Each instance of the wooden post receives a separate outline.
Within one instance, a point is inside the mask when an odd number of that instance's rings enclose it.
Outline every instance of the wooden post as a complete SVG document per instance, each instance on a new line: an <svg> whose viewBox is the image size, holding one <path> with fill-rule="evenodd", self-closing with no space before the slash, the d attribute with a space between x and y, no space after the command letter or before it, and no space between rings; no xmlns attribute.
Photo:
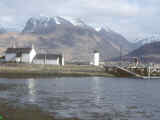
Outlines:
<svg viewBox="0 0 160 120"><path fill-rule="evenodd" d="M46 55L45 53L44 64L46 64Z"/></svg>
<svg viewBox="0 0 160 120"><path fill-rule="evenodd" d="M151 78L151 74L150 65L148 67L148 78L150 79Z"/></svg>

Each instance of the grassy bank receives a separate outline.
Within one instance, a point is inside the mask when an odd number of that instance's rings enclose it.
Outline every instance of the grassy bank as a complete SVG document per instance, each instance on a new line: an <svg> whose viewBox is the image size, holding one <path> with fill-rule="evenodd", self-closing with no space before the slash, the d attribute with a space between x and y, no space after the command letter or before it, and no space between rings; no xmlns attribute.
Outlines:
<svg viewBox="0 0 160 120"><path fill-rule="evenodd" d="M47 77L60 76L58 77L65 76L98 76L113 77L113 75L105 72L105 69L102 67L89 66L85 65L84 66L74 65L56 66L50 65L46 65L24 64L19 64L11 63L9 64L1 64L0 67L0 77Z"/></svg>

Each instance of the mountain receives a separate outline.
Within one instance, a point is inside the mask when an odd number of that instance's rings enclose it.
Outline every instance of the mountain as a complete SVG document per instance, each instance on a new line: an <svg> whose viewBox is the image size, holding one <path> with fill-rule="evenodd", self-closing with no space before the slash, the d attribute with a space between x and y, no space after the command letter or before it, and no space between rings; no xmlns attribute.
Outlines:
<svg viewBox="0 0 160 120"><path fill-rule="evenodd" d="M160 34L154 34L146 36L145 36L138 38L137 37L137 41L136 39L133 44L134 44L136 48L137 48L146 44L153 43L151 42L156 42L160 41Z"/></svg>
<svg viewBox="0 0 160 120"><path fill-rule="evenodd" d="M0 41L1 43L2 39L8 41L8 44L3 42L3 44L11 45L11 40L16 42L17 46L25 46L33 44L38 48L43 48L47 49L48 53L49 52L55 53L54 52L58 53L60 52L64 54L67 61L84 61L89 60L94 50L98 50L101 54L101 58L105 60L108 60L109 58L118 56L120 52L120 45L122 49L123 48L125 54L132 50L132 44L126 40L123 36L106 27L98 28L98 29L91 26L85 23L83 20L75 18L67 17L58 17L60 16L54 17L41 16L37 17L31 17L27 22L24 28L21 33L9 33L0 37Z"/></svg>
<svg viewBox="0 0 160 120"><path fill-rule="evenodd" d="M63 27L67 28L78 27L89 29L91 28L91 27L87 25L80 19L75 19L67 17L63 18L65 17L58 17L60 16L55 17L41 16L37 17L34 17L30 18L26 24L25 29L24 27L23 33L33 33L42 34L46 34L50 33L55 32L56 28L59 29L57 28Z"/></svg>
<svg viewBox="0 0 160 120"><path fill-rule="evenodd" d="M146 44L145 44L141 47L133 51L126 56L127 57L137 57L144 60L141 61L144 62L153 62L160 63L160 41L158 42L154 42Z"/></svg>
<svg viewBox="0 0 160 120"><path fill-rule="evenodd" d="M106 29L108 30L101 28L101 30L99 30L99 34L103 40L109 42L113 47L118 49L118 56L120 51L120 46L123 51L124 53L125 54L130 51L132 51L134 46L132 45L134 44L132 44L124 37L120 34L115 32L108 28Z"/></svg>

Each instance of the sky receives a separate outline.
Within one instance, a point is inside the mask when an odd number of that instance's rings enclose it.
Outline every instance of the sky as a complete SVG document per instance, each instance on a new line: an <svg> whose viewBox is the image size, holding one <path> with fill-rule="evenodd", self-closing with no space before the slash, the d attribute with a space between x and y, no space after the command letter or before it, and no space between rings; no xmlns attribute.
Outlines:
<svg viewBox="0 0 160 120"><path fill-rule="evenodd" d="M42 15L53 16L68 16L77 18L81 18L83 20L87 23L96 26L104 26L108 27L117 32L125 36L128 40L133 41L139 37L144 36L146 36L152 34L160 34L160 0L0 0L0 24L5 27L17 27L22 28L30 17Z"/></svg>

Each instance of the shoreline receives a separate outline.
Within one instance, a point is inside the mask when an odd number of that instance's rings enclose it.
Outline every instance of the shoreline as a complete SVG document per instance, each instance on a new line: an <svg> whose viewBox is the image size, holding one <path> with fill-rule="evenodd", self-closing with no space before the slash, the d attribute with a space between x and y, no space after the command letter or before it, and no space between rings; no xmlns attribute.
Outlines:
<svg viewBox="0 0 160 120"><path fill-rule="evenodd" d="M115 77L115 76L109 73L107 73L103 67L88 66L70 65L61 66L45 65L41 65L25 64L21 64L12 63L8 64L1 64L0 67L0 77L7 78L34 78L45 77L43 78L50 77L91 77L95 76L102 77Z"/></svg>
<svg viewBox="0 0 160 120"><path fill-rule="evenodd" d="M87 72L89 73L81 72L77 73L79 72L72 73L74 72L70 73L65 72L67 73L42 73L44 74L38 73L17 73L11 72L13 73L9 72L5 72L5 73L0 72L0 77L3 78L43 78L58 77L115 77L115 76L110 74L104 73L91 73Z"/></svg>

